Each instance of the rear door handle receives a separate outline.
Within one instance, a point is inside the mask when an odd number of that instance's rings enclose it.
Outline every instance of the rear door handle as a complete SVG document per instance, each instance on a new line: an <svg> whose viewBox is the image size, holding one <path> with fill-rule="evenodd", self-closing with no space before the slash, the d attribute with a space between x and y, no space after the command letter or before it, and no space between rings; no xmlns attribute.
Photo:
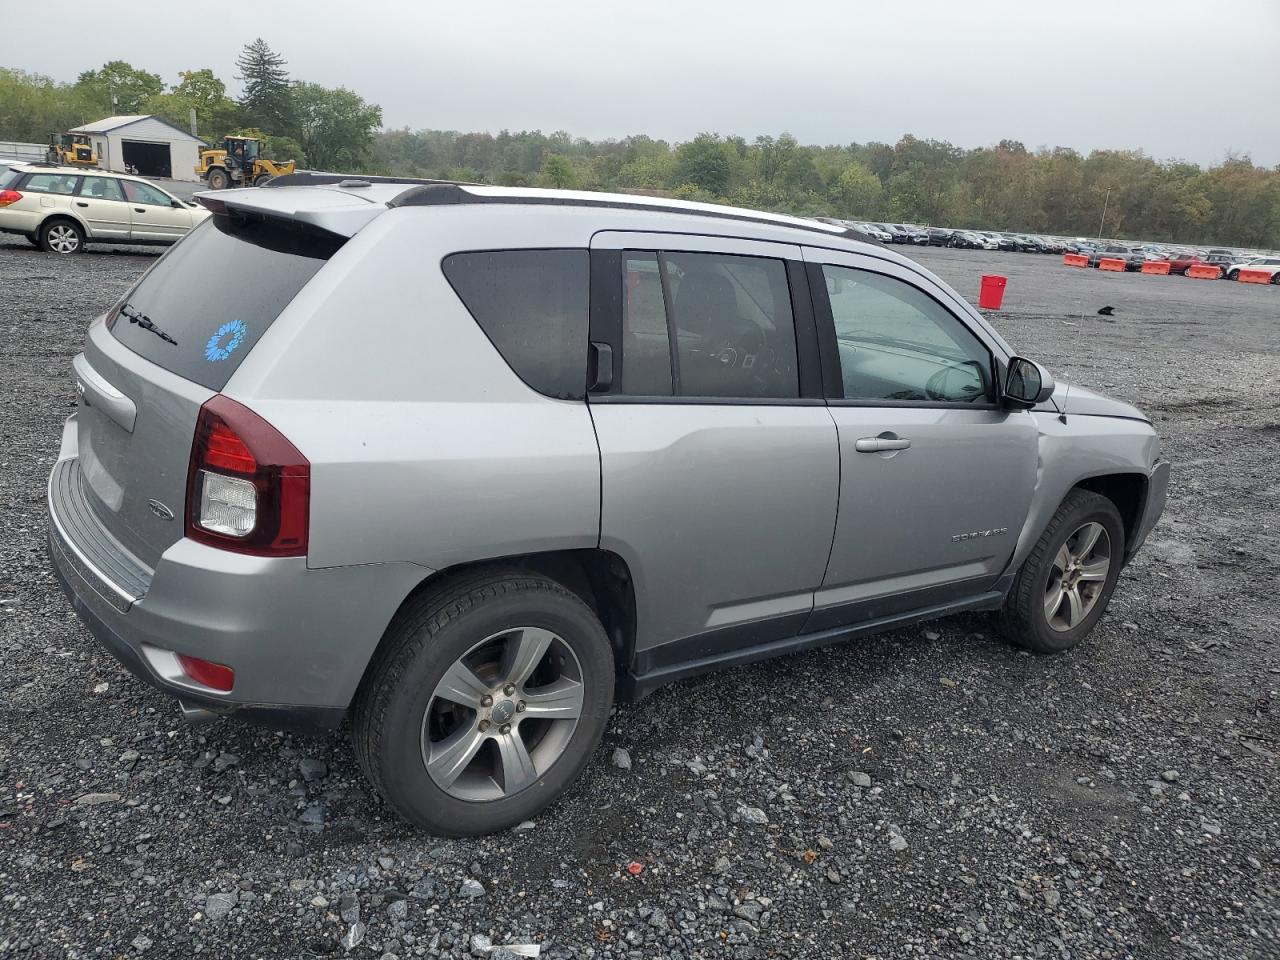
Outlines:
<svg viewBox="0 0 1280 960"><path fill-rule="evenodd" d="M80 207L87 207L90 205L86 202L82 201L76 201L76 205Z"/></svg>
<svg viewBox="0 0 1280 960"><path fill-rule="evenodd" d="M142 213L146 212L145 208L134 207L134 212Z"/></svg>
<svg viewBox="0 0 1280 960"><path fill-rule="evenodd" d="M908 449L911 445L911 440L904 438L885 438L876 437L872 438L862 438L855 441L855 451L863 453L868 453Z"/></svg>

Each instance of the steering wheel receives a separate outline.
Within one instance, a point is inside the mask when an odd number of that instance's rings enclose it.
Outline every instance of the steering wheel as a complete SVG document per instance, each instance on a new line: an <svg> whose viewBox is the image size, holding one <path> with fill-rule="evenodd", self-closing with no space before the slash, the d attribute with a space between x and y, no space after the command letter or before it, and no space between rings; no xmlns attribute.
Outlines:
<svg viewBox="0 0 1280 960"><path fill-rule="evenodd" d="M980 399L984 396L985 381L982 373L983 367L978 361L966 360L949 364L930 376L925 385L925 392L930 401L970 402ZM946 390L947 381L951 374L958 372L968 373L969 366L976 370L976 378L979 388L962 397L955 396Z"/></svg>
<svg viewBox="0 0 1280 960"><path fill-rule="evenodd" d="M710 352L710 356L725 367L753 370L766 349L767 343L764 333L758 326L752 324L743 326L741 335L734 338L720 338Z"/></svg>

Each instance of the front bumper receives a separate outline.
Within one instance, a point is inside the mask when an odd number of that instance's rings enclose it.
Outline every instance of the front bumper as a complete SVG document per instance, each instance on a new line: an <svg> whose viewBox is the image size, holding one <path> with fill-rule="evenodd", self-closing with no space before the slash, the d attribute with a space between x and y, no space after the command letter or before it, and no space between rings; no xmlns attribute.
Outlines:
<svg viewBox="0 0 1280 960"><path fill-rule="evenodd" d="M122 575L121 558L109 555L114 539L91 512L71 500L78 485L54 483L79 463L74 416L64 429L63 446L50 483L48 549L55 574L87 630L136 677L186 704L293 728L333 727L340 723L388 623L404 598L430 571L412 564L395 563L309 569L304 558L264 558L231 553L181 538L165 551L140 588ZM235 685L224 694L188 679L177 664L177 653L222 663L235 669Z"/></svg>

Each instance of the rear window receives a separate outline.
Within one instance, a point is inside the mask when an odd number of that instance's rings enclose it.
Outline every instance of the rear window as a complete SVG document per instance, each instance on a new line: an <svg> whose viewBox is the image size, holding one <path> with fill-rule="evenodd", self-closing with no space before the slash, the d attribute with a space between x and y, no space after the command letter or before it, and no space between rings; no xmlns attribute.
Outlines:
<svg viewBox="0 0 1280 960"><path fill-rule="evenodd" d="M139 282L108 322L114 336L132 351L177 375L216 391L222 389L248 353L288 304L343 242L342 238L283 223L214 216L207 219L167 253Z"/></svg>
<svg viewBox="0 0 1280 960"><path fill-rule="evenodd" d="M585 395L589 290L589 259L587 250L553 249L549 250L515 250L460 253L445 258L442 269L451 286L513 371L529 386L542 394L562 399L582 399Z"/></svg>

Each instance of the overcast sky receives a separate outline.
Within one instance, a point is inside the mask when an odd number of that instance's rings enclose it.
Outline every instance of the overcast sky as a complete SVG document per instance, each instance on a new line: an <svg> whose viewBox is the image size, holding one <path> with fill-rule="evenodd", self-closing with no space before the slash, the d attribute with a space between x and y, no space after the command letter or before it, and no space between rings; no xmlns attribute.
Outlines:
<svg viewBox="0 0 1280 960"><path fill-rule="evenodd" d="M56 28L11 33L0 62L70 81L80 71L119 57L176 82L178 70L211 66L236 92L234 60L242 45L260 35L287 58L294 78L350 88L383 107L386 126L481 131L540 129L596 138L642 133L682 141L704 130L745 136L790 131L803 143L894 142L905 132L973 148L1007 138L1038 146L1142 149L1152 156L1216 164L1231 150L1269 166L1279 164L1280 3L1270 0L1224 5L1197 0L1113 0L1106 2L883 0L757 0L611 3L607 0L436 3L429 0L275 1L212 17L197 5L133 0L128 4L77 2Z"/></svg>

